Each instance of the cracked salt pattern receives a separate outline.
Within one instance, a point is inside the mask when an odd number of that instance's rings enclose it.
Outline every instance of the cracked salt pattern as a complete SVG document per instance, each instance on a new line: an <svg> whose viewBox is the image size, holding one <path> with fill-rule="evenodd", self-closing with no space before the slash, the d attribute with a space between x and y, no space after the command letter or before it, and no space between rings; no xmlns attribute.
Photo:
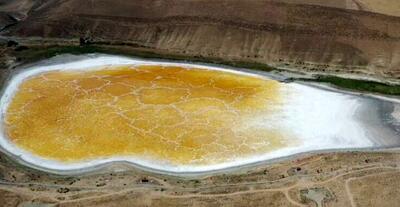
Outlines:
<svg viewBox="0 0 400 207"><path fill-rule="evenodd" d="M218 71L168 66L131 66L109 67L94 71L84 72L48 72L29 78L22 83L8 108L6 119L6 128L8 137L19 146L26 150L43 157L64 161L72 161L119 155L145 156L168 161L174 164L212 164L230 161L237 157L243 157L263 153L289 145L277 129L249 124L253 118L262 114L266 118L277 111L277 107L280 103L279 83L276 81Z"/></svg>
<svg viewBox="0 0 400 207"><path fill-rule="evenodd" d="M343 148L361 148L375 146L368 136L369 130L354 115L365 101L363 98L319 89L295 83L281 83L266 77L214 67L179 63L149 62L115 56L102 55L54 65L45 65L31 68L15 76L8 85L1 100L1 113L3 137L0 137L0 145L23 161L42 168L58 170L67 170L80 169L114 161L127 161L156 169L177 172L192 172L213 170L291 155L296 153L317 150Z"/></svg>

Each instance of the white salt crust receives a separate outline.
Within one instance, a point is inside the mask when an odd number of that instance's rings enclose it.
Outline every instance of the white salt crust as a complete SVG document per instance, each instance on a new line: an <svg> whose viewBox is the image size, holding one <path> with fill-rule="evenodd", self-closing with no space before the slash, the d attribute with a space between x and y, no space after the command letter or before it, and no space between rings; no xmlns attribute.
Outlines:
<svg viewBox="0 0 400 207"><path fill-rule="evenodd" d="M155 160L150 157L117 157L76 162L61 162L42 158L25 151L14 144L6 137L4 129L4 116L8 106L19 86L26 78L48 71L85 70L92 70L101 68L105 66L128 65L163 65L180 66L188 68L192 67L210 70L219 70L242 75L253 76L265 79L271 79L265 76L242 72L223 68L192 64L151 61L146 61L117 56L103 55L86 56L82 60L51 65L35 66L27 69L20 73L15 75L9 83L0 101L0 119L2 123L0 127L0 146L5 150L28 164L44 170L59 171L78 171L94 167L103 164L118 161L125 161L151 169L176 173L187 173L213 171L287 156L299 153L320 150L332 149L361 148L374 147L373 143L368 136L368 131L360 120L356 119L354 115L363 104L364 99L356 96L318 89L310 86L292 83L282 85L281 93L285 100L281 107L283 112L268 118L262 117L254 117L254 124L264 127L278 127L285 132L285 136L292 137L293 144L284 148L264 154L243 158L232 158L232 161L219 164L207 165L173 165L164 160Z"/></svg>

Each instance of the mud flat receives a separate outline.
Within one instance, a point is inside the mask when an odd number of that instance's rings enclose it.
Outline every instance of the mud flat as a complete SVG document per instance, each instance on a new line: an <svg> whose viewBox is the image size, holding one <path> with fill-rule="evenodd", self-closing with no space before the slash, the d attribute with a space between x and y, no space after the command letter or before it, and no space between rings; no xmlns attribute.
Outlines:
<svg viewBox="0 0 400 207"><path fill-rule="evenodd" d="M275 80L267 73L252 73L216 66L185 63L135 59L118 56L100 55L86 55L84 56L62 56L22 69L12 77L6 85L0 102L2 127L1 128L2 135L0 142L2 149L22 163L42 170L60 173L86 171L108 163L119 162L127 162L149 170L182 174L220 170L312 151L342 149L363 149L395 147L400 145L398 121L398 103L379 97L372 98L329 90L299 83L282 83ZM224 130L218 132L211 144L198 143L187 146L177 144L175 148L168 149L168 144L161 141L157 143L165 148L160 154L158 150L150 150L157 145L149 145L146 153L124 148L113 148L113 153L101 153L100 149L104 149L115 141L102 142L97 146L92 143L97 138L90 138L88 142L67 149L64 142L58 142L54 145L47 147L49 154L45 154L29 142L20 142L24 137L18 137L20 133L10 133L10 123L7 117L14 100L23 89L23 84L42 76L59 73L83 76L97 71L116 70L115 67L131 67L127 69L141 71L140 67L146 67L146 73L151 73L154 67L161 67L161 71L171 72L180 67L178 75L195 71L197 75L204 73L224 76L219 80L212 80L216 83L227 81L226 76L244 78L240 80L260 83L260 92L247 97L245 93L240 95L246 98L238 102L244 104L235 108L228 104L228 109L217 117L228 117L218 122ZM189 105L193 108L207 112L214 102L205 105L201 104ZM39 137L34 141L42 146L54 141ZM75 158L78 146L82 151L92 150L94 151ZM158 98L166 99L175 93L160 93ZM160 140L169 139L171 129L167 129ZM201 122L187 122L190 124L179 126L192 128ZM228 136L224 133L233 129L230 138L221 141L221 137ZM29 131L34 132L38 126L30 122ZM104 116L95 127L105 126ZM151 126L163 119L160 115L159 119L150 120ZM243 85L223 89L235 91ZM227 95L226 100L222 98L213 100L223 102L231 99ZM184 111L187 120L191 120L190 112ZM191 159L194 151L200 151L195 159ZM181 103L180 100L167 104L174 106ZM212 131L212 126L208 125L201 129ZM158 104L141 103L148 107L153 107ZM240 116L227 116L224 112L242 115ZM211 136L206 131L197 137ZM53 151L65 153L57 156ZM185 81L187 76L182 76L180 81ZM29 132L24 139L31 139ZM203 150L212 147L214 151ZM185 99L185 104L193 99ZM68 143L72 143L71 138L67 138ZM150 111L151 116L158 113ZM54 98L58 94L49 94ZM126 139L132 139L125 133ZM217 118L207 117L212 121ZM177 143L184 143L179 138ZM163 79L162 75L156 79ZM266 91L265 87L272 87ZM12 128L18 124L11 124ZM137 142L143 142L140 138Z"/></svg>

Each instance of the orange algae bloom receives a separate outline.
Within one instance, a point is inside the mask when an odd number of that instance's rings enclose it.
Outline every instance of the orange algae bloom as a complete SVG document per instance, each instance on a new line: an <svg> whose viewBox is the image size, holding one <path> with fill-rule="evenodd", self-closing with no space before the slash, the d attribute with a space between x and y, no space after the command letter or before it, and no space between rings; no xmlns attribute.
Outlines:
<svg viewBox="0 0 400 207"><path fill-rule="evenodd" d="M26 79L20 85L9 105L5 118L6 133L9 139L22 149L45 158L65 162L75 162L85 160L123 156L166 161L178 165L195 165L218 164L240 158L263 154L284 147L287 143L281 134L276 130L254 124L255 117L272 115L279 110L275 106L281 104L278 81L220 71L172 66L147 65L145 66L116 66L84 71L56 71L41 73Z"/></svg>

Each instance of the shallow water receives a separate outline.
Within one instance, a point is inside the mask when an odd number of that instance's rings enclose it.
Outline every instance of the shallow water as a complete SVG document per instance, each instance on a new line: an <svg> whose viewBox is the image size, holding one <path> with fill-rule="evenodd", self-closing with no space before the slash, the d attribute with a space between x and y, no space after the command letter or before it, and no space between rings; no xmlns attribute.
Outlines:
<svg viewBox="0 0 400 207"><path fill-rule="evenodd" d="M172 63L149 62L112 56L100 56L66 64L37 67L18 74L10 83L1 101L4 138L1 143L13 153L19 155L26 161L46 168L61 169L80 168L115 160L127 160L154 168L170 171L201 171L217 169L314 150L344 148L361 148L394 145L399 143L398 135L392 125L397 121L390 116L395 104L374 99L328 91L296 83L282 83L265 76L235 72L224 69L196 65Z"/></svg>

